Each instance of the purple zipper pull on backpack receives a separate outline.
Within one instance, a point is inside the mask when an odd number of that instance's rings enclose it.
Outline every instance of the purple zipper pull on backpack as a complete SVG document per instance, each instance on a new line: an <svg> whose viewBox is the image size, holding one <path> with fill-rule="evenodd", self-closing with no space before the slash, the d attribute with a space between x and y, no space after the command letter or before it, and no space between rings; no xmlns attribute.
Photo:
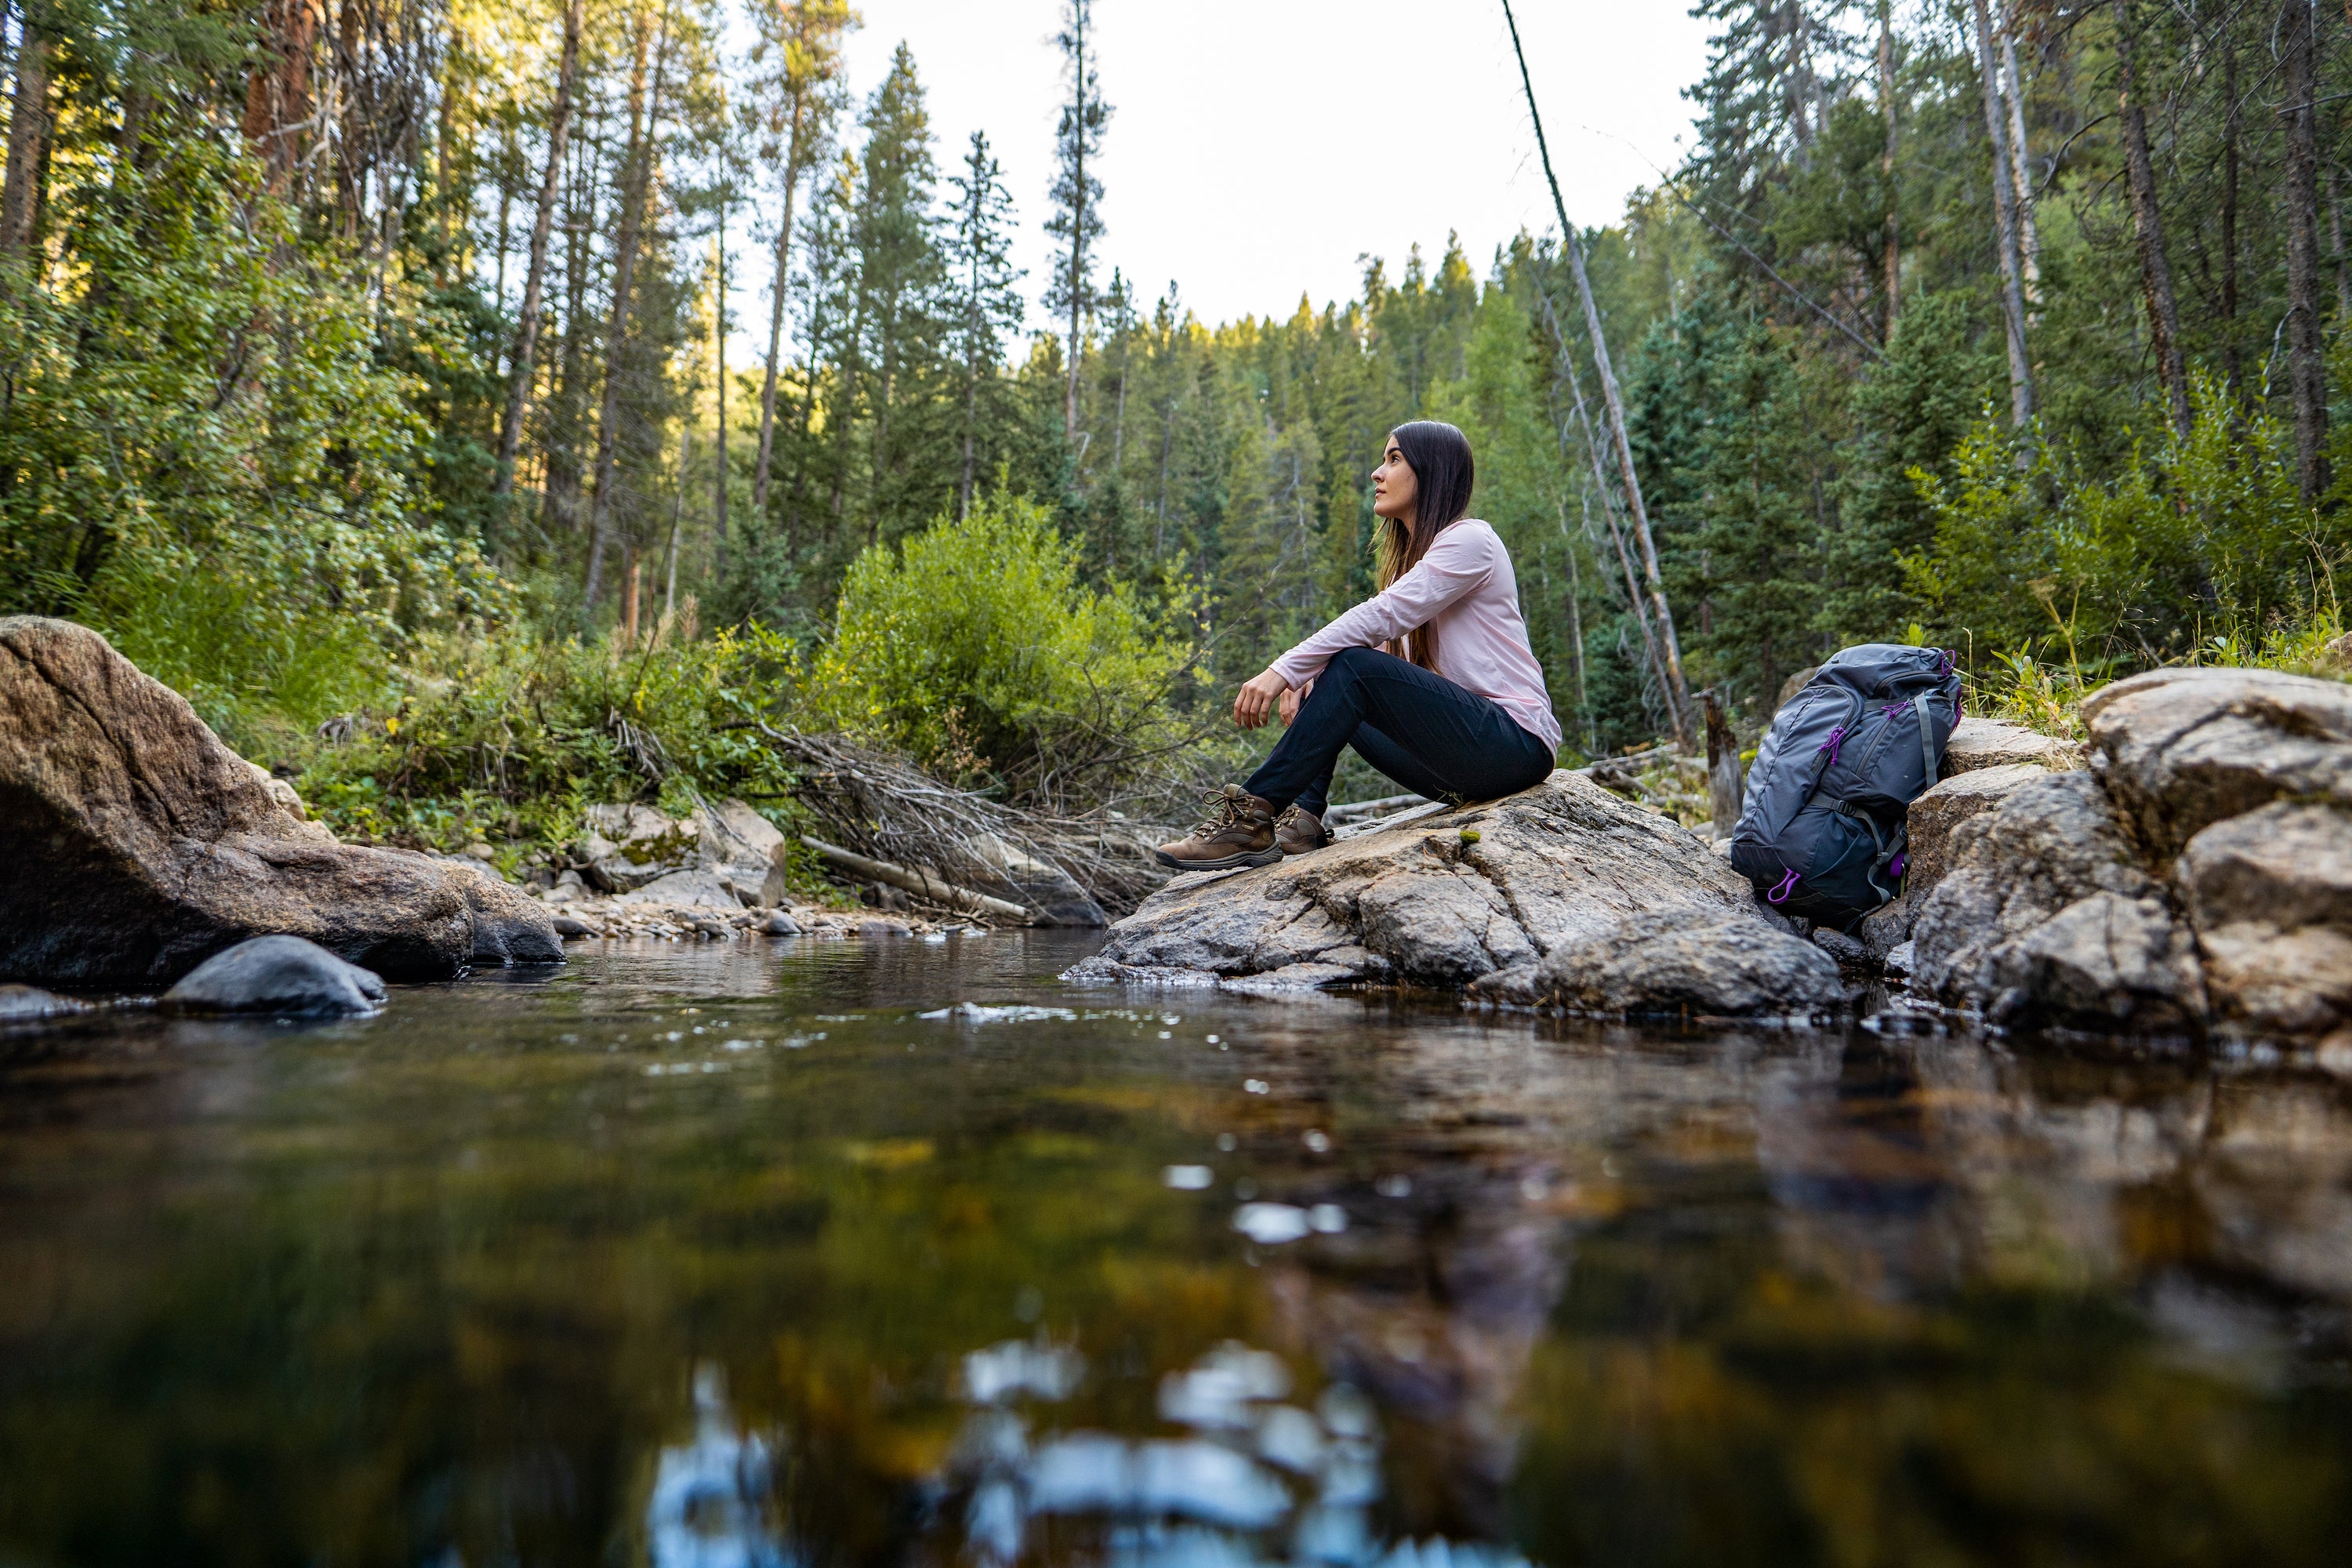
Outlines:
<svg viewBox="0 0 2352 1568"><path fill-rule="evenodd" d="M1798 873L1792 869L1788 869L1785 878L1778 887L1767 895L1769 901L1776 905L1785 902L1800 879Z"/></svg>

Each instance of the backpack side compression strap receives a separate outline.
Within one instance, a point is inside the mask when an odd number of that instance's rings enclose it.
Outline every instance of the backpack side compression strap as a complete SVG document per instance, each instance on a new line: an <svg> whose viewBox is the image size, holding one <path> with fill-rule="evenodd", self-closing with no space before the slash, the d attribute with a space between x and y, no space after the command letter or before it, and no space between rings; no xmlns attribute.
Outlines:
<svg viewBox="0 0 2352 1568"><path fill-rule="evenodd" d="M1937 784L1937 768L1931 736L1931 714L1928 692L1920 692L1912 700L1917 716L1919 742L1923 763L1923 790L1933 788Z"/></svg>

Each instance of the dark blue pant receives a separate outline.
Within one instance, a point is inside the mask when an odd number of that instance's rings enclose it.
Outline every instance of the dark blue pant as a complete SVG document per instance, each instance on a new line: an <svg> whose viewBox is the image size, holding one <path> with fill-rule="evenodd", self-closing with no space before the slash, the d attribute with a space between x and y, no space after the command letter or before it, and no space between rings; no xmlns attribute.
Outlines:
<svg viewBox="0 0 2352 1568"><path fill-rule="evenodd" d="M1548 776L1555 765L1552 752L1498 705L1404 659L1368 647L1351 647L1336 654L1321 673L1285 735L1244 787L1280 810L1293 804L1319 816L1326 809L1331 776L1342 748L1350 745L1373 767L1412 794L1457 802L1492 800L1531 786Z"/></svg>

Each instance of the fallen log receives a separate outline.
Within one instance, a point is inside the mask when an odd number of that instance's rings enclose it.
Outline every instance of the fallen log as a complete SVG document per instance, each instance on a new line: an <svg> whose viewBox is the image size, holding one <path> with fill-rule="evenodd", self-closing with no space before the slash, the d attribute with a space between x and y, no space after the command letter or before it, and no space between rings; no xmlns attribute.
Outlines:
<svg viewBox="0 0 2352 1568"><path fill-rule="evenodd" d="M908 868L866 857L803 834L802 843L827 862L865 878L887 884L946 907L1029 923L1033 919L1032 911L1020 905L946 882L922 869Z"/></svg>

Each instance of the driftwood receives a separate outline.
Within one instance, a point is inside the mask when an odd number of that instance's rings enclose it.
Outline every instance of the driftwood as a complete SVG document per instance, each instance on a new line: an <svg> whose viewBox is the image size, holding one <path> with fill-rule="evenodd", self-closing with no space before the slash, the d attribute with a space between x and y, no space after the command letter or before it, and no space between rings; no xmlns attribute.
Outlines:
<svg viewBox="0 0 2352 1568"><path fill-rule="evenodd" d="M826 861L864 878L889 884L934 903L978 914L1025 922L1031 919L1032 911L1024 906L953 885L922 868L911 868L862 856L803 834L801 842Z"/></svg>
<svg viewBox="0 0 2352 1568"><path fill-rule="evenodd" d="M798 773L793 797L821 826L823 842L851 855L899 868L922 868L944 887L994 899L1018 912L1011 917L1066 924L1100 924L1105 913L1125 913L1168 879L1151 859L1147 834L1107 810L1076 816L1024 810L938 780L894 752L835 733L809 733L761 725L760 730ZM861 873L953 910L957 903L871 872Z"/></svg>
<svg viewBox="0 0 2352 1568"><path fill-rule="evenodd" d="M1327 826L1365 817L1374 817L1427 804L1425 797L1412 794L1402 794L1396 795L1329 806L1322 816Z"/></svg>

